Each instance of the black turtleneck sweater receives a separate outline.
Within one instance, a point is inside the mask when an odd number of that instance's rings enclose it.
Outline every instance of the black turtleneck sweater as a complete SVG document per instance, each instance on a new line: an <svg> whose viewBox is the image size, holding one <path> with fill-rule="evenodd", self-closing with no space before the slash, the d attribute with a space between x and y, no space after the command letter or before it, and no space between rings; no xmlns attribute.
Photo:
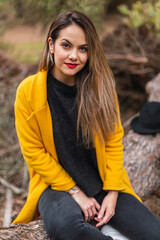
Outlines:
<svg viewBox="0 0 160 240"><path fill-rule="evenodd" d="M100 192L102 189L103 184L99 174L97 163L95 148L87 149L83 145L82 141L81 130L80 133L79 140L77 143L77 116L76 93L76 86L69 86L58 80L53 77L49 70L47 78L47 98L51 112L53 127L53 133L55 145L58 157L60 163L63 167L74 180L78 186L82 189L87 196L93 196Z"/></svg>

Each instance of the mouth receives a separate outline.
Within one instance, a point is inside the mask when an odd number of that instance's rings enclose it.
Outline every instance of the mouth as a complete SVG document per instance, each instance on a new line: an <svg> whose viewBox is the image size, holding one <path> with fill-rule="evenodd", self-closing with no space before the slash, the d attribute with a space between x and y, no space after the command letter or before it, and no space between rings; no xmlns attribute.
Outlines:
<svg viewBox="0 0 160 240"><path fill-rule="evenodd" d="M79 65L78 64L66 63L65 64L66 66L70 68L75 68Z"/></svg>

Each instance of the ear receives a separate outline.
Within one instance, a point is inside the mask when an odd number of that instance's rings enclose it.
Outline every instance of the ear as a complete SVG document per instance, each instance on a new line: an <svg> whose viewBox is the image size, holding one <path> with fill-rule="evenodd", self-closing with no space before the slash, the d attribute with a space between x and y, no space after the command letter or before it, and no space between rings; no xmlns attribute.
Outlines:
<svg viewBox="0 0 160 240"><path fill-rule="evenodd" d="M50 52L52 55L54 52L54 45L51 37L49 37L48 40Z"/></svg>

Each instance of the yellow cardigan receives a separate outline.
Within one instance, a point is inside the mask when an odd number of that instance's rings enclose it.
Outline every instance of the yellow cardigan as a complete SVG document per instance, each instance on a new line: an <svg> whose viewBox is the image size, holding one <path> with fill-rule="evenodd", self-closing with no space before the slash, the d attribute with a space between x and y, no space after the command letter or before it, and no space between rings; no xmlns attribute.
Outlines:
<svg viewBox="0 0 160 240"><path fill-rule="evenodd" d="M13 224L18 223L28 223L34 219L37 208L37 203L42 192L50 185L52 189L63 191L70 190L76 183L63 168L59 163L54 143L53 135L52 122L50 110L47 100L47 91L46 87L47 71L41 71L36 74L29 77L22 81L17 90L15 105L15 123L22 153L24 158L27 163L30 177L29 187L29 191L26 203L18 216L14 221ZM134 192L132 188L126 171L123 166L123 148L122 144L123 130L120 122L113 135L109 136L109 140L104 146L98 137L95 138L95 145L99 172L103 183L103 190L117 190L123 192L129 193L135 196L140 200L138 196Z"/></svg>

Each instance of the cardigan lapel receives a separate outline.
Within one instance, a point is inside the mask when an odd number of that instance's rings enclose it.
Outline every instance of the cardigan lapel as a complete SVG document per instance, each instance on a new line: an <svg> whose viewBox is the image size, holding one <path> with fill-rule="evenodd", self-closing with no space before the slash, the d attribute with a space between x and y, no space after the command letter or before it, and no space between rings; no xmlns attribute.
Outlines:
<svg viewBox="0 0 160 240"><path fill-rule="evenodd" d="M33 112L38 110L47 105L47 71L41 71L34 75L34 77L31 86L28 100L32 109Z"/></svg>
<svg viewBox="0 0 160 240"><path fill-rule="evenodd" d="M41 109L36 111L35 114L40 130L44 146L45 146L46 152L48 152L57 162L58 160L58 159L57 155L54 141L53 132L52 119L50 109L48 103L47 104L47 105Z"/></svg>
<svg viewBox="0 0 160 240"><path fill-rule="evenodd" d="M46 151L54 157L57 162L59 160L58 159L55 147L53 135L53 130L51 114L49 106L47 100L47 71L39 71L34 77L31 87L28 100L31 107L33 116L36 116L36 120L38 124L43 143L46 149Z"/></svg>

